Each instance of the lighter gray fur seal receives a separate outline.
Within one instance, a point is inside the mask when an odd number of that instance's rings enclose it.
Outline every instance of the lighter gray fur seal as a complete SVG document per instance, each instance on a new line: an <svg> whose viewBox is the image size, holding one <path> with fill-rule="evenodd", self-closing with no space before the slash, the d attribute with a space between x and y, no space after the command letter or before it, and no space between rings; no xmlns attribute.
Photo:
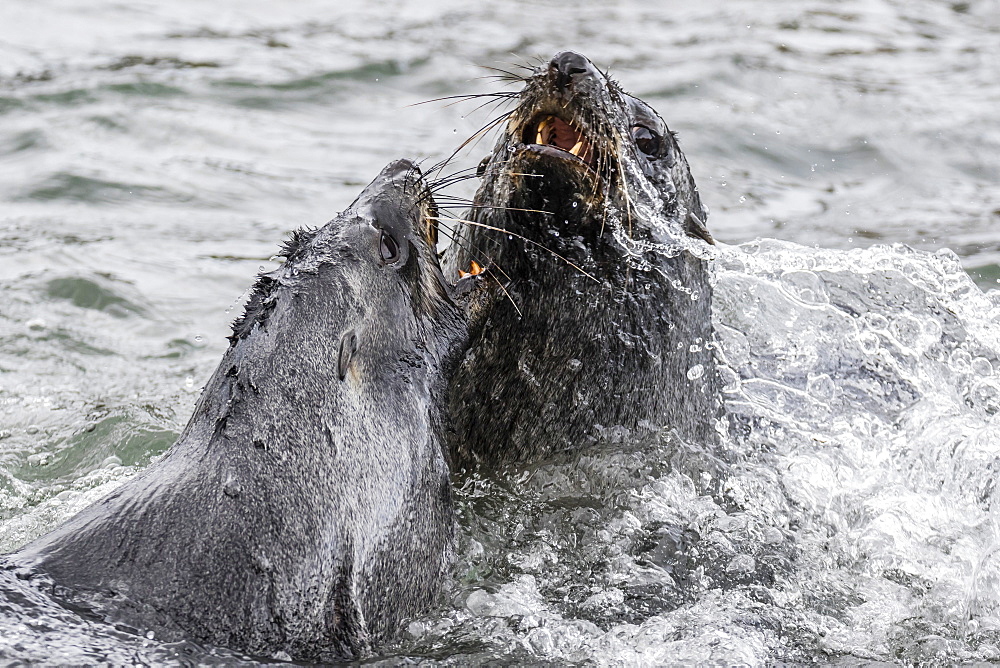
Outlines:
<svg viewBox="0 0 1000 668"><path fill-rule="evenodd" d="M235 325L231 343L180 438L163 459L57 529L4 559L5 567L61 603L140 634L153 631L157 640L188 639L262 656L283 655L308 661L361 657L396 633L401 621L435 602L452 557L455 523L448 472L441 448L443 394L449 368L467 333L441 274L428 231L430 197L416 167L406 160L390 164L346 211L318 230L297 233L286 249L284 266L260 278L244 315Z"/></svg>

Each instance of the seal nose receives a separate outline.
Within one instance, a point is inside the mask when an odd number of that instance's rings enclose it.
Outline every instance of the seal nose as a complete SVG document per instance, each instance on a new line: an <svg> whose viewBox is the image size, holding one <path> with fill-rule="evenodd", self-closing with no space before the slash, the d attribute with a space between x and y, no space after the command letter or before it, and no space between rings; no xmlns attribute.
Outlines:
<svg viewBox="0 0 1000 668"><path fill-rule="evenodd" d="M556 86L561 91L576 81L575 76L592 73L593 67L587 57L572 51L565 51L556 54L550 62L549 67L556 77Z"/></svg>
<svg viewBox="0 0 1000 668"><path fill-rule="evenodd" d="M421 173L418 166L412 161L408 159L398 159L388 164L382 171L380 176L390 180L398 177L401 175L412 173L419 177Z"/></svg>

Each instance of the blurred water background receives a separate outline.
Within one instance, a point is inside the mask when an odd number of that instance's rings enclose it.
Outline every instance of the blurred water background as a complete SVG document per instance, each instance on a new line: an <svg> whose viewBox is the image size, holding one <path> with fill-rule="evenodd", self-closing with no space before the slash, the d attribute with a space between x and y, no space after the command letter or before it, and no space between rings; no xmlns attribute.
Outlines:
<svg viewBox="0 0 1000 668"><path fill-rule="evenodd" d="M1000 521L994 482L1000 457L1000 204L1000 1L860 0L840 2L756 0L699 3L390 1L377 3L5 0L0 13L0 550L11 550L54 526L148 464L174 441L225 347L225 337L253 279L292 228L328 221L393 157L442 159L492 117L475 103L415 105L432 98L501 89L484 66L508 69L572 48L585 54L654 107L679 134L718 238L716 316L730 413L755 426L748 437L728 444L734 460L720 491L684 466L686 449L667 435L639 442L627 436L570 464L543 465L514 480L473 480L459 493L463 538L455 585L442 609L410 624L390 661L406 656L460 662L496 659L613 663L823 661L947 662L1000 659ZM118 657L108 646L77 647L64 622L52 621L46 650L19 635L18 619L6 618L0 654L66 662ZM210 660L211 651L118 640L135 661ZM491 137L454 160L454 169L474 166L493 143ZM451 190L469 196L474 183Z"/></svg>

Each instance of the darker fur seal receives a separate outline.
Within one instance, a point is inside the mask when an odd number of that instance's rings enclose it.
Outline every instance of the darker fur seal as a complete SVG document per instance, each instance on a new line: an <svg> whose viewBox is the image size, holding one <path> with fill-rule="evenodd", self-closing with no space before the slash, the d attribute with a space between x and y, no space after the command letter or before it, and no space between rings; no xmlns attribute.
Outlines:
<svg viewBox="0 0 1000 668"><path fill-rule="evenodd" d="M683 153L661 117L645 102L626 93L582 55L564 51L529 76L491 156L479 167L483 179L465 225L457 227L445 257L445 272L452 278L482 264L485 299L474 300L470 312L471 345L451 387L449 404L455 426L448 448L455 467L527 462L559 451L573 451L623 429L672 427L687 442L714 443L719 406L710 317L711 286L704 252L712 239L705 225L707 215Z"/></svg>
<svg viewBox="0 0 1000 668"><path fill-rule="evenodd" d="M317 231L299 231L285 249L286 264L259 279L244 316L234 326L231 343L179 440L159 463L60 527L4 559L7 567L71 608L163 640L185 638L267 657L282 653L302 661L363 656L372 645L393 635L401 619L421 611L435 599L450 562L455 524L448 473L440 443L444 385L449 366L466 335L462 314L452 301L433 251L432 201L416 167L406 160L390 164L344 213Z"/></svg>

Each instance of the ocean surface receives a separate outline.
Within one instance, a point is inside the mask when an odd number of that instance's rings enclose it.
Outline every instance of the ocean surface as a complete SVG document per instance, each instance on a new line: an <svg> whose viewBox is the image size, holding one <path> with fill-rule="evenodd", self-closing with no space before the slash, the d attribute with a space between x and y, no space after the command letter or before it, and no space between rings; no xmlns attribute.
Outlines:
<svg viewBox="0 0 1000 668"><path fill-rule="evenodd" d="M503 479L471 479L460 489L461 539L454 580L440 607L413 621L379 660L461 664L500 661L587 664L956 663L1000 659L1000 284L1000 0L719 1L695 4L600 1L475 3L441 0L374 3L4 0L0 16L0 551L12 550L52 528L148 465L175 440L217 363L257 271L271 269L281 241L296 227L320 225L346 206L389 160L404 156L438 163L495 116L497 109L436 98L511 89L495 72L543 62L560 49L579 50L658 110L679 138L712 215L715 326L729 422L748 426L727 440L724 476L691 469L701 450L669 434L618 434L571 462L549 462ZM105 631L56 611L29 613L27 601L0 620L0 657L53 663L227 663L225 651ZM494 143L491 135L456 155L449 169L474 167ZM466 181L448 192L469 197L476 183Z"/></svg>

